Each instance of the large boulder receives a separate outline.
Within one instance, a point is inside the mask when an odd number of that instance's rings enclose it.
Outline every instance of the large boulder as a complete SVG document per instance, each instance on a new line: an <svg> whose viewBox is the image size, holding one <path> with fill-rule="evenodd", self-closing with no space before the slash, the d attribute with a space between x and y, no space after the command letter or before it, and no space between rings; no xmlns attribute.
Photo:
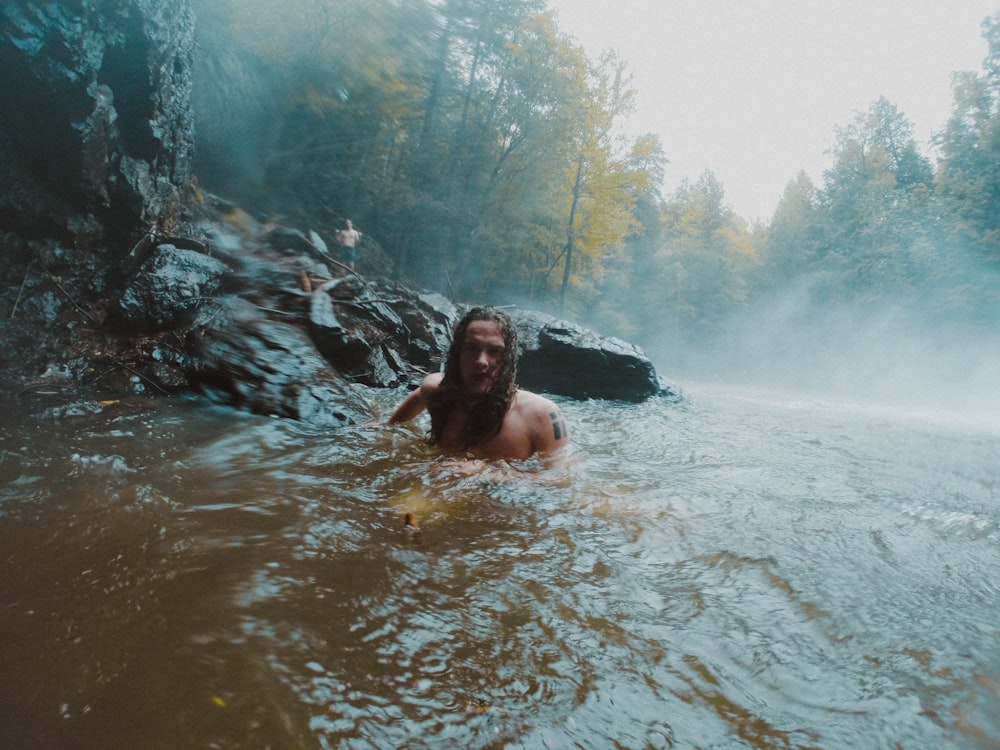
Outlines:
<svg viewBox="0 0 1000 750"><path fill-rule="evenodd" d="M121 326L131 331L152 332L173 328L193 318L198 308L218 290L227 267L223 262L194 250L178 248L172 244L165 243L158 246L140 267L128 284L112 311Z"/></svg>
<svg viewBox="0 0 1000 750"><path fill-rule="evenodd" d="M436 293L416 290L410 295L399 293L397 299L406 299L407 303L397 308L406 328L406 335L404 351L407 360L423 370L434 371L440 368L450 345L451 333L460 317L459 311L453 303L445 297ZM396 285L395 289L400 290L402 286Z"/></svg>
<svg viewBox="0 0 1000 750"><path fill-rule="evenodd" d="M398 314L384 301L370 282L361 282L357 277L349 276L327 281L312 293L309 316L310 332L313 341L318 350L343 373L369 385L384 387L393 387L399 385L407 367L396 351L407 329Z"/></svg>
<svg viewBox="0 0 1000 750"><path fill-rule="evenodd" d="M362 280L354 275L326 282L312 293L309 318L309 332L318 350L343 373L367 385L379 387L395 387L402 383L419 381L427 372L439 369L449 346L450 332L458 318L456 308L444 297L409 289L402 285L382 280Z"/></svg>
<svg viewBox="0 0 1000 750"><path fill-rule="evenodd" d="M321 425L338 426L366 421L370 416L370 409L358 390L323 359L300 328L292 324L270 319L258 306L236 297L228 297L205 309L197 326L191 328L186 340L188 375L189 382L217 400L259 413L287 417Z"/></svg>
<svg viewBox="0 0 1000 750"><path fill-rule="evenodd" d="M527 388L579 399L605 399L637 402L664 393L665 387L660 381L653 365L638 347L615 338L602 336L574 324L535 311L513 310L512 316L518 328L521 355L519 363L519 382Z"/></svg>

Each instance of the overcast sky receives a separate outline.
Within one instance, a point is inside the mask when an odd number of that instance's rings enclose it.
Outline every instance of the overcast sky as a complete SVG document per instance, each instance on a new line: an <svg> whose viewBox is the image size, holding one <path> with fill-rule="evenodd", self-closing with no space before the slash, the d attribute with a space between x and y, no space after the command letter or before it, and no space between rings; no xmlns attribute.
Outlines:
<svg viewBox="0 0 1000 750"><path fill-rule="evenodd" d="M914 124L914 135L922 144L945 125L951 109L951 72L963 70L979 71L987 50L980 23L1000 7L998 0L548 0L558 14L560 27L581 42L593 59L606 46L618 50L631 66L640 109L632 119L630 131L658 133L669 161L665 188L669 192L684 178L694 181L708 168L723 182L729 203L742 217L769 219L788 181L804 169L818 185L835 137L834 126L848 124L856 114L884 95Z"/></svg>

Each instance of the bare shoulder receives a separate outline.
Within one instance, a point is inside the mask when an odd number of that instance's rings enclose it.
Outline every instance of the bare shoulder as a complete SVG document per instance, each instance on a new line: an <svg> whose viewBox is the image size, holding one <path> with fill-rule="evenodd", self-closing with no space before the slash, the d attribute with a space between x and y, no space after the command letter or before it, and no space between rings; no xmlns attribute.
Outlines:
<svg viewBox="0 0 1000 750"><path fill-rule="evenodd" d="M549 452L561 447L569 442L569 432L564 418L558 406L548 398L525 390L518 390L516 400L516 408L525 422L529 424L536 450L544 452Z"/></svg>
<svg viewBox="0 0 1000 750"><path fill-rule="evenodd" d="M438 372L429 374L424 378L419 387L419 389L424 397L438 390L443 379L443 373Z"/></svg>
<svg viewBox="0 0 1000 750"><path fill-rule="evenodd" d="M524 414L529 415L542 414L546 412L554 410L558 411L558 407L554 402L547 398L538 394L525 390L521 389L517 391L516 402L517 406Z"/></svg>
<svg viewBox="0 0 1000 750"><path fill-rule="evenodd" d="M435 392L439 390L443 377L443 373L432 373L424 377L420 384L415 390L411 392L411 399L418 401L422 408L426 408L430 398Z"/></svg>

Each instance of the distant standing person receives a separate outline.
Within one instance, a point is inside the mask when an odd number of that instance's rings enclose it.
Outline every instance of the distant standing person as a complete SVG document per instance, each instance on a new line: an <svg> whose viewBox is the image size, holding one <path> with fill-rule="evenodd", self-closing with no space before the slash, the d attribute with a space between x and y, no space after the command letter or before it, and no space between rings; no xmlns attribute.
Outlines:
<svg viewBox="0 0 1000 750"><path fill-rule="evenodd" d="M338 243L340 247L340 255L343 263L353 270L357 256L357 248L361 241L362 237L362 233L353 227L351 220L347 219L345 228L338 231L336 237Z"/></svg>

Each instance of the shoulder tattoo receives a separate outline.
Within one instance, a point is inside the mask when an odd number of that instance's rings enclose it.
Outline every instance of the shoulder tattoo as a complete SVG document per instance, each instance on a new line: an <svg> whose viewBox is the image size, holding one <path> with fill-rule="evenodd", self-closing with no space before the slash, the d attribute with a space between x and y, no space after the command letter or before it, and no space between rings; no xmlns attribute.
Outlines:
<svg viewBox="0 0 1000 750"><path fill-rule="evenodd" d="M560 412L557 410L550 412L550 416L555 440L558 441L564 437L568 437L568 432L565 421Z"/></svg>

